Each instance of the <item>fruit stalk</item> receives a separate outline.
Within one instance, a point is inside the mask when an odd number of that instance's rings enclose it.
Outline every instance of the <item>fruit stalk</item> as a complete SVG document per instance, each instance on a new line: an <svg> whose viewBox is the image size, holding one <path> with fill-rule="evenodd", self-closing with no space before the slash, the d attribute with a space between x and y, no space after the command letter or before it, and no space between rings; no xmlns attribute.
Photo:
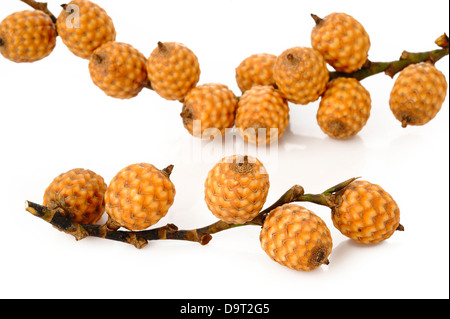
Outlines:
<svg viewBox="0 0 450 319"><path fill-rule="evenodd" d="M445 33L434 42L442 48L429 51L413 53L406 51L403 52L398 60L389 62L372 62L368 60L362 68L352 73L334 72L330 72L330 80L340 77L349 77L357 79L359 81L366 78L383 72L388 76L393 77L409 65L428 61L434 64L441 59L449 54L448 36Z"/></svg>
<svg viewBox="0 0 450 319"><path fill-rule="evenodd" d="M57 18L52 14L48 8L47 3L34 1L35 0L19 0L27 4L33 8L37 10L40 10L47 14L52 19L53 23L56 23Z"/></svg>
<svg viewBox="0 0 450 319"><path fill-rule="evenodd" d="M113 230L108 228L107 224L101 225L91 225L74 222L64 216L62 208L51 209L42 205L28 201L26 201L26 210L33 215L42 219L62 231L75 237L76 240L80 240L89 236L118 241L134 245L138 249L145 247L150 240L155 240L170 239L191 241L200 243L202 245L207 245L212 238L211 235L232 228L248 225L253 225L262 226L265 218L269 212L277 207L290 202L296 201L304 194L303 187L295 185L286 192L271 206L260 212L260 214L252 220L244 224L229 224L222 221L218 221L210 225L196 229L186 230L179 230L176 225L170 224L157 228L139 231L127 231Z"/></svg>

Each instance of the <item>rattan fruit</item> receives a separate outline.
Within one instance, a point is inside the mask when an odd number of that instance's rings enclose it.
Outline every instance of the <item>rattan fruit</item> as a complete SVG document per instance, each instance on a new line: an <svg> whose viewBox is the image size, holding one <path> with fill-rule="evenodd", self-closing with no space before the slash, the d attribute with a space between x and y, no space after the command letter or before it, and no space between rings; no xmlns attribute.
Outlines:
<svg viewBox="0 0 450 319"><path fill-rule="evenodd" d="M277 87L284 97L291 102L304 105L317 100L325 90L329 77L329 73L324 59L320 53L314 49L306 47L295 47L284 51L277 59L274 66L274 79Z"/></svg>
<svg viewBox="0 0 450 319"><path fill-rule="evenodd" d="M317 114L317 121L322 131L332 138L343 139L351 137L357 134L365 125L370 116L371 104L371 100L370 93L362 86L360 82L353 78L338 78L329 82L326 90L320 101L319 108Z"/></svg>
<svg viewBox="0 0 450 319"><path fill-rule="evenodd" d="M105 194L105 205L106 211L110 218L109 222L109 226L124 227L130 230L141 230L157 223L161 218L165 216L173 203L176 191L174 186L169 177L173 167L172 165L163 170L158 169L152 165L147 163L138 163L132 164L120 170L110 183Z"/></svg>
<svg viewBox="0 0 450 319"><path fill-rule="evenodd" d="M168 100L183 100L186 95L191 89L195 87L199 80L200 74L200 69L198 60L195 54L188 48L181 43L171 42L158 42L158 46L153 51L147 61L148 76L151 84L152 89L162 97Z"/></svg>
<svg viewBox="0 0 450 319"><path fill-rule="evenodd" d="M203 138L210 138L225 134L226 129L234 127L235 121L235 114L238 102L235 95L226 85L215 83L208 83L200 85L189 91L184 100L181 115L184 126L192 136Z"/></svg>
<svg viewBox="0 0 450 319"><path fill-rule="evenodd" d="M424 125L434 118L440 110L447 94L447 82L445 76L433 64L425 62L425 63L414 64L410 65L401 71L393 86L389 101L391 110L397 119L401 122L403 127L410 125Z"/></svg>
<svg viewBox="0 0 450 319"><path fill-rule="evenodd" d="M301 206L294 204L284 204L270 212L264 222L260 235L261 246L270 258L282 265L295 270L310 271L319 267L324 264L329 264L328 258L331 253L333 244L330 231L324 221L311 211Z"/></svg>
<svg viewBox="0 0 450 319"><path fill-rule="evenodd" d="M334 226L344 235L360 243L369 244L377 243L391 237L396 230L403 228L400 224L400 212L397 204L390 194L378 185L362 180L355 180L344 189L341 193L336 195L335 201L336 205L332 209L332 218Z"/></svg>
<svg viewBox="0 0 450 319"><path fill-rule="evenodd" d="M61 174L53 180L46 190L43 199L43 205L52 208L62 208L66 217L75 222L83 224L95 224L102 216L105 210L104 195L107 188L103 178L99 175L90 170L77 168Z"/></svg>
<svg viewBox="0 0 450 319"><path fill-rule="evenodd" d="M238 103L238 107L236 115L236 127L238 132L246 141L257 145L262 144L268 144L280 138L284 133L289 123L289 108L288 103L276 89L272 86L255 86L244 92Z"/></svg>
<svg viewBox="0 0 450 319"><path fill-rule="evenodd" d="M48 56L53 50L56 44L56 29L54 23L48 15L38 10L27 10L14 13L6 17L0 24L0 53L6 58L14 62L34 62L42 59Z"/></svg>
<svg viewBox="0 0 450 319"><path fill-rule="evenodd" d="M105 10L93 2L85 0L74 0L63 6L63 9L57 19L56 23L58 34L64 43L71 52L77 56L85 59L89 59L92 53L100 46L110 41L115 41L116 33L112 19L108 15Z"/></svg>
<svg viewBox="0 0 450 319"><path fill-rule="evenodd" d="M137 96L148 83L146 64L146 60L145 56L129 44L118 42L108 42L95 50L90 59L89 64L89 69L91 78L94 84L100 88L105 94L111 97L123 99L129 99Z"/></svg>
<svg viewBox="0 0 450 319"><path fill-rule="evenodd" d="M268 175L263 165L258 159L247 156L235 155L233 156L225 157L220 161L209 171L208 176L205 182L205 200L208 208L217 218L230 224L241 224L249 221L256 217L265 203L270 184Z"/></svg>
<svg viewBox="0 0 450 319"><path fill-rule="evenodd" d="M320 52L328 63L337 71L348 73L354 72L362 67L367 60L369 50L371 45L369 36L363 26L351 16L344 13L333 13L321 19L313 15L317 25L313 28L311 35L311 41L312 47Z"/></svg>
<svg viewBox="0 0 450 319"><path fill-rule="evenodd" d="M255 86L261 85L264 86L274 85L275 83L273 76L273 69L277 56L272 54L261 53L252 55L243 60L236 69L236 78L237 84L241 91L244 92Z"/></svg>

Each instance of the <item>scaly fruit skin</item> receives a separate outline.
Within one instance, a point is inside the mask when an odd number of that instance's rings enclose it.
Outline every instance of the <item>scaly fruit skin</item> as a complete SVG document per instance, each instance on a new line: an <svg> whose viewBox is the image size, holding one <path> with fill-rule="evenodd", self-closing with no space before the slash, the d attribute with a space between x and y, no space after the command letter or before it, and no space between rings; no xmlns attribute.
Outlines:
<svg viewBox="0 0 450 319"><path fill-rule="evenodd" d="M110 218L117 225L132 230L141 230L153 225L166 215L169 209L173 203L176 191L174 186L169 177L170 171L165 170L161 171L150 164L146 163L140 163L136 164L132 164L120 170L116 176L111 181L105 194L105 204L106 211Z"/></svg>
<svg viewBox="0 0 450 319"><path fill-rule="evenodd" d="M314 16L317 24L313 29L311 35L311 39L312 47L320 52L328 63L337 71L347 73L353 72L361 68L367 60L369 50L371 45L369 36L363 26L351 16L344 13L333 13L321 19Z"/></svg>
<svg viewBox="0 0 450 319"><path fill-rule="evenodd" d="M62 207L67 216L71 220L83 224L94 224L100 219L104 212L105 208L104 197L107 187L102 177L90 170L78 168L61 174L53 180L46 190L43 199L43 205L51 208Z"/></svg>
<svg viewBox="0 0 450 319"><path fill-rule="evenodd" d="M441 108L445 100L447 92L447 82L444 74L436 68L433 64L425 62L425 63L414 64L410 65L401 71L393 86L389 101L391 110L396 118L401 122L403 127L410 125L424 125L434 118Z"/></svg>
<svg viewBox="0 0 450 319"><path fill-rule="evenodd" d="M27 62L34 62L42 59L48 56L53 50L56 44L56 29L54 24L49 16L41 11L37 10L27 10L14 13L6 17L0 24L0 53L6 58L16 63Z"/></svg>
<svg viewBox="0 0 450 319"><path fill-rule="evenodd" d="M183 100L186 95L191 89L195 87L199 80L200 74L200 69L198 60L195 54L188 48L181 43L169 42L158 42L158 46L153 51L147 61L148 76L153 90L162 97L168 100Z"/></svg>
<svg viewBox="0 0 450 319"><path fill-rule="evenodd" d="M378 185L365 181L357 180L348 185L336 198L336 206L332 208L332 218L334 226L344 235L360 243L369 244L377 243L391 237L400 225L400 212L396 202L387 192Z"/></svg>
<svg viewBox="0 0 450 319"><path fill-rule="evenodd" d="M274 66L274 77L277 87L284 97L291 102L304 105L317 100L325 90L329 77L329 73L324 59L320 53L312 48L302 47L295 47L284 51L277 59Z"/></svg>
<svg viewBox="0 0 450 319"><path fill-rule="evenodd" d="M288 103L274 87L270 86L255 86L244 92L238 103L238 107L236 115L236 127L239 134L243 137L245 141L255 144L268 144L280 138L284 133L289 123L289 108ZM276 129L276 132L271 131L271 129Z"/></svg>
<svg viewBox="0 0 450 319"><path fill-rule="evenodd" d="M129 44L118 42L108 42L95 50L90 59L89 64L89 69L91 78L94 84L104 91L104 93L111 97L123 99L129 99L138 95L148 82L146 67L146 60L145 56Z"/></svg>
<svg viewBox="0 0 450 319"><path fill-rule="evenodd" d="M224 158L211 169L205 182L205 201L210 211L218 218L230 224L241 224L251 220L256 217L262 208L266 200L270 184L268 175L263 165L258 159L247 156L234 155Z"/></svg>
<svg viewBox="0 0 450 319"><path fill-rule="evenodd" d="M357 134L365 125L370 116L371 104L371 99L370 94L355 78L338 78L329 82L326 90L320 101L319 108L317 114L317 121L322 131L332 138L343 139L351 137Z"/></svg>
<svg viewBox="0 0 450 319"><path fill-rule="evenodd" d="M237 84L240 89L243 93L253 87L259 85L263 86L267 86L274 85L275 81L273 77L273 69L277 56L272 54L261 53L252 55L243 60L240 64L236 69L236 78Z"/></svg>
<svg viewBox="0 0 450 319"><path fill-rule="evenodd" d="M215 83L209 83L200 85L189 91L184 100L181 115L185 127L191 135L198 137L205 138L215 137L219 135L224 135L227 128L232 128L235 123L235 114L238 102L234 93L226 85Z"/></svg>
<svg viewBox="0 0 450 319"><path fill-rule="evenodd" d="M270 212L264 222L260 235L260 240L262 248L272 259L282 265L295 270L310 271L317 268L323 264L328 264L328 257L331 253L333 244L330 231L323 220L316 215L311 211L301 206L293 204L284 204Z"/></svg>
<svg viewBox="0 0 450 319"><path fill-rule="evenodd" d="M115 41L116 33L112 19L107 15L106 11L94 3L86 0L74 0L65 5L56 22L58 34L69 50L77 56L85 59L89 59L92 53L100 46L110 41Z"/></svg>

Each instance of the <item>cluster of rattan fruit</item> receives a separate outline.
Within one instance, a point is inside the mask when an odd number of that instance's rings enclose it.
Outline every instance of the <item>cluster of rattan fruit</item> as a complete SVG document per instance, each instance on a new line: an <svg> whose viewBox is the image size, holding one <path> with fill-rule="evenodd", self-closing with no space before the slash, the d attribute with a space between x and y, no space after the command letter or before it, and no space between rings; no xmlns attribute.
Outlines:
<svg viewBox="0 0 450 319"><path fill-rule="evenodd" d="M134 231L143 230L155 224L167 214L175 199L175 187L169 177L173 168L172 164L161 171L149 163L139 163L129 165L118 172L107 186L100 175L85 169L73 169L56 177L45 191L43 204L50 209L62 208L64 217L80 224L96 224L106 211L109 220L104 225L113 232L121 227ZM288 202L271 209L264 217L260 234L261 248L275 261L292 269L309 271L328 263L328 257L331 253L333 244L330 231L324 221L310 210L302 206ZM248 156L234 155L223 158L212 167L207 176L204 186L205 201L208 208L217 218L228 224L245 224L257 218L264 206L269 189L269 176L264 166L258 159ZM395 200L379 186L367 181L352 179L350 183L326 199L332 211L332 221L342 234L360 243L369 244L377 243L390 237L397 230L403 230L400 220L400 212Z"/></svg>
<svg viewBox="0 0 450 319"><path fill-rule="evenodd" d="M321 19L313 15L316 22L311 34L311 47L295 47L286 50L278 56L270 54L255 54L245 59L236 69L236 81L243 94L239 99L225 84L211 83L199 85L200 69L196 55L182 43L160 42L148 58L131 45L115 41L116 33L113 21L101 7L87 0L74 0L65 5L55 24L48 15L38 10L17 12L4 19L0 25L0 52L7 58L16 62L33 62L48 56L55 47L57 34L73 54L89 60L89 70L93 82L110 97L127 99L137 96L144 87L150 88L167 100L177 100L183 103L181 115L185 127L192 135L207 138L225 134L226 130L235 127L246 141L256 144L267 144L283 136L289 122L289 103L304 105L321 99L316 119L322 131L333 138L344 139L356 135L365 125L370 115L372 97L357 79L343 76L330 81L328 65L343 73L352 73L365 65L370 47L370 39L363 26L351 16L343 13L333 13ZM447 88L445 76L430 62L409 65L400 74L393 87L389 103L393 113L403 126L425 124L435 117L445 100Z"/></svg>

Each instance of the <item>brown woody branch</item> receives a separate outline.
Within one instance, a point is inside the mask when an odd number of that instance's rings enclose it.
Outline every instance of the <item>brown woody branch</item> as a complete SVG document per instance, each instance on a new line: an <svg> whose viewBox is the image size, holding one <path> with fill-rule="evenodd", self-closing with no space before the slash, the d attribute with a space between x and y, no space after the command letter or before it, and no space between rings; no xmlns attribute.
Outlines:
<svg viewBox="0 0 450 319"><path fill-rule="evenodd" d="M49 15L53 22L54 23L56 23L57 18L52 14L48 8L48 7L47 3L34 1L35 0L19 0L27 4L33 8L37 10L38 10L42 11L48 15Z"/></svg>
<svg viewBox="0 0 450 319"><path fill-rule="evenodd" d="M317 204L329 206L328 197L340 192L357 178L351 178L328 189L318 195L305 194L303 187L299 185L295 185L287 191L273 204L262 211L252 220L244 224L229 224L220 220L207 226L195 229L187 230L179 230L177 226L173 224L168 224L161 227L147 230L137 231L112 230L108 226L108 222L103 225L90 225L74 222L67 218L62 207L52 209L36 203L26 201L26 210L33 215L42 219L62 231L75 237L76 240L80 240L89 236L118 241L134 245L138 249L145 247L150 240L158 240L169 239L190 241L199 243L205 245L209 243L213 234L229 229L244 226L251 225L262 226L267 215L274 209L288 203L300 201L310 201Z"/></svg>
<svg viewBox="0 0 450 319"><path fill-rule="evenodd" d="M222 221L218 221L210 225L201 228L188 230L179 230L177 226L173 224L168 224L162 227L140 231L131 231L113 230L107 227L107 223L103 225L91 225L74 222L67 218L62 208L51 209L42 205L28 201L26 201L26 210L36 217L38 217L51 224L56 228L75 237L77 241L89 236L118 241L134 245L138 249L145 247L150 240L170 239L191 241L206 245L212 239L211 235L232 228L248 225L255 225L262 226L265 218L268 213L275 208L289 202L297 201L304 192L301 186L295 185L284 194L272 205L263 211L254 219L244 224L229 224Z"/></svg>

